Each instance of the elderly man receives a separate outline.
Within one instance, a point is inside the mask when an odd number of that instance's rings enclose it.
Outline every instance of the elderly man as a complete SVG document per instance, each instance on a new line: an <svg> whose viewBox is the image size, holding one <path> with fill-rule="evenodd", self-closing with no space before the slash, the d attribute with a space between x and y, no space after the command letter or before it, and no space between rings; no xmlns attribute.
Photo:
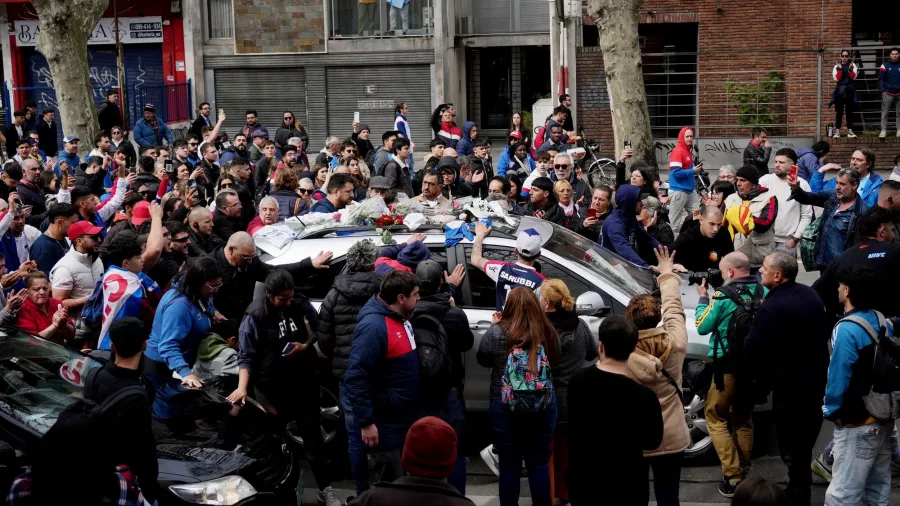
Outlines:
<svg viewBox="0 0 900 506"><path fill-rule="evenodd" d="M258 207L259 215L252 220L248 226L247 232L252 236L263 227L277 223L279 219L279 203L273 196L265 196L260 202Z"/></svg>
<svg viewBox="0 0 900 506"><path fill-rule="evenodd" d="M735 237L736 250L745 254L750 261L752 270L761 267L765 256L775 251L776 246L774 225L779 209L775 194L759 184L760 178L757 167L750 165L744 165L736 172L737 192L728 197L725 204L725 218Z"/></svg>
<svg viewBox="0 0 900 506"><path fill-rule="evenodd" d="M412 199L416 202L423 203L430 206L435 206L442 205L448 202L448 198L444 197L441 191L441 177L438 171L433 169L425 171L422 181L422 193Z"/></svg>
<svg viewBox="0 0 900 506"><path fill-rule="evenodd" d="M390 182L383 176L375 176L370 179L367 197L377 197L385 198L391 187Z"/></svg>
<svg viewBox="0 0 900 506"><path fill-rule="evenodd" d="M158 119L154 105L149 103L144 106L143 118L136 122L133 132L135 141L139 147L153 147L163 145L163 140L170 144L174 141L173 133L167 126L164 120Z"/></svg>
<svg viewBox="0 0 900 506"><path fill-rule="evenodd" d="M294 146L297 150L296 162L307 169L310 167L308 158L306 153L306 149L308 144L308 137L304 134L300 137L291 137L288 141L288 145Z"/></svg>
<svg viewBox="0 0 900 506"><path fill-rule="evenodd" d="M193 257L203 256L212 252L217 248L224 244L224 240L222 239L213 232L213 219L212 214L208 209L199 206L193 208L188 217L189 229L188 256Z"/></svg>
<svg viewBox="0 0 900 506"><path fill-rule="evenodd" d="M580 205L585 202L591 200L591 190L585 181L578 179L574 169L574 164L571 156L566 153L562 152L554 156L552 171L550 177L553 183L562 180L567 180L572 185L573 191L573 200Z"/></svg>
<svg viewBox="0 0 900 506"><path fill-rule="evenodd" d="M341 144L340 138L336 136L329 136L326 141L325 147L320 151L315 161L316 164L322 164L333 168L339 165L339 156Z"/></svg>

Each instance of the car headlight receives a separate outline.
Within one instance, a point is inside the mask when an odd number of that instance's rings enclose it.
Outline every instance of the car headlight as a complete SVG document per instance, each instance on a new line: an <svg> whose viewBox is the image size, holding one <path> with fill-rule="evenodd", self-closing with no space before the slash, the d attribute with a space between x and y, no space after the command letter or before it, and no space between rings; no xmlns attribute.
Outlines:
<svg viewBox="0 0 900 506"><path fill-rule="evenodd" d="M218 479L190 484L173 485L168 488L179 497L188 502L197 504L229 506L233 505L246 498L256 495L257 491L251 484L239 476L227 476Z"/></svg>

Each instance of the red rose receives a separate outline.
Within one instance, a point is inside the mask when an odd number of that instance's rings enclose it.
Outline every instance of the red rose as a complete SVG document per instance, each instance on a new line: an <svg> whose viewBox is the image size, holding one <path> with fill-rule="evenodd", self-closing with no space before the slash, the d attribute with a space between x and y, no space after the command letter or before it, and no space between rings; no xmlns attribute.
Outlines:
<svg viewBox="0 0 900 506"><path fill-rule="evenodd" d="M403 217L401 216L399 216L394 219L394 223L398 225L402 225L403 223Z"/></svg>

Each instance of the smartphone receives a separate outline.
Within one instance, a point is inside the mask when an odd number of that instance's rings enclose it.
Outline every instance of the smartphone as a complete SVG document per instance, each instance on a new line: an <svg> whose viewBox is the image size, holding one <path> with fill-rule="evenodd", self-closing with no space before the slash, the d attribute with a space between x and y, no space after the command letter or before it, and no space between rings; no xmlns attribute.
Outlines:
<svg viewBox="0 0 900 506"><path fill-rule="evenodd" d="M792 181L796 180L798 173L799 168L796 164L792 164L790 170L789 180Z"/></svg>
<svg viewBox="0 0 900 506"><path fill-rule="evenodd" d="M134 167L128 169L128 174L132 175L137 173L137 169Z"/></svg>
<svg viewBox="0 0 900 506"><path fill-rule="evenodd" d="M597 212L596 210L592 208L588 208L587 213L587 218L596 218L597 216Z"/></svg>
<svg viewBox="0 0 900 506"><path fill-rule="evenodd" d="M632 147L632 142L628 140L624 141L624 147L627 149L631 149Z"/></svg>
<svg viewBox="0 0 900 506"><path fill-rule="evenodd" d="M191 189L196 189L197 187L197 183L196 179L189 179L188 186Z"/></svg>
<svg viewBox="0 0 900 506"><path fill-rule="evenodd" d="M174 170L173 164L171 159L169 159L164 161L164 169L166 173L172 173Z"/></svg>
<svg viewBox="0 0 900 506"><path fill-rule="evenodd" d="M218 112L219 116L220 115L224 114L224 109L220 108L219 108L217 112Z"/></svg>
<svg viewBox="0 0 900 506"><path fill-rule="evenodd" d="M291 343L287 343L283 349L282 351L282 355L286 355L287 354L291 351L293 350L293 344Z"/></svg>
<svg viewBox="0 0 900 506"><path fill-rule="evenodd" d="M356 123L359 123L360 121L360 114L357 110L357 112L354 112L354 120L352 120Z"/></svg>

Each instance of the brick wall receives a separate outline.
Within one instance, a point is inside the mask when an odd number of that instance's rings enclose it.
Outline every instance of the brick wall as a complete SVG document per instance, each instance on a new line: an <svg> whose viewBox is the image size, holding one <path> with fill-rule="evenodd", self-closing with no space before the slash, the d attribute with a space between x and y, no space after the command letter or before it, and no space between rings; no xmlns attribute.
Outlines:
<svg viewBox="0 0 900 506"><path fill-rule="evenodd" d="M240 54L324 52L326 43L324 3L320 0L233 0L235 44L235 51Z"/></svg>
<svg viewBox="0 0 900 506"><path fill-rule="evenodd" d="M900 140L893 136L886 139L881 139L874 137L867 137L849 138L843 137L839 139L828 139L831 148L827 161L841 164L844 167L848 167L851 155L858 148L864 146L868 147L874 151L876 155L876 168L880 170L890 170L893 166L894 159L900 154Z"/></svg>
<svg viewBox="0 0 900 506"><path fill-rule="evenodd" d="M776 116L776 122L787 125L773 130L774 135L813 136L816 132L816 106L819 99L816 94L817 44L821 41L825 47L850 46L851 40L852 0L762 0L749 9L746 4L733 0L645 0L639 14L641 24L696 22L698 27L698 109L701 134L706 137L747 136L750 126L741 125L734 99L725 95L724 83L729 81L751 83L773 72L783 81L773 95L768 113ZM577 54L579 97L584 97L582 86L593 87L594 66L602 67L602 54L592 48L584 48ZM823 124L830 122L834 113L826 107L833 85L831 78L832 58L828 55L823 66ZM593 110L592 104L579 100L579 118L590 118L585 124L599 125L611 120L594 116L609 116L601 109ZM591 69L583 80L582 64ZM584 23L593 24L586 14Z"/></svg>
<svg viewBox="0 0 900 506"><path fill-rule="evenodd" d="M606 153L613 152L613 135L610 105L602 56L599 47L579 47L576 52L578 105L579 111L578 117L579 125L583 126L586 137L600 142L601 152Z"/></svg>

